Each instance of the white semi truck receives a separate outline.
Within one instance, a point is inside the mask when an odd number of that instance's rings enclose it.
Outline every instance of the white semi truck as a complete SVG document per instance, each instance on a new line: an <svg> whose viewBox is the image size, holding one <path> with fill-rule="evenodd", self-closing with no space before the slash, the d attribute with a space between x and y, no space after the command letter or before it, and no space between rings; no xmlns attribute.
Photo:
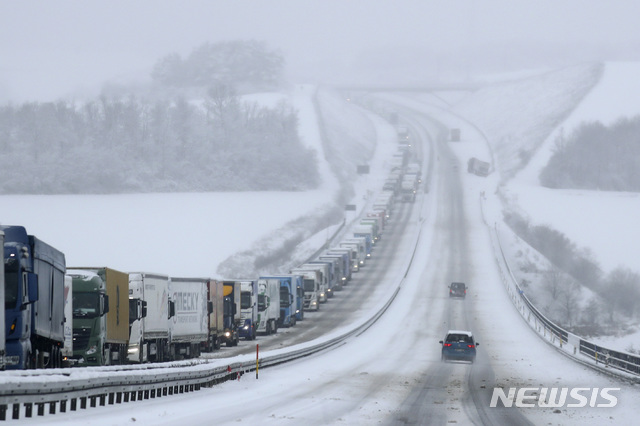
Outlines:
<svg viewBox="0 0 640 426"><path fill-rule="evenodd" d="M128 350L128 361L133 362L161 362L169 359L170 353L169 349L170 335L170 320L175 314L175 303L170 300L169 285L169 277L162 275L143 273L130 273L129 278L129 299L139 299L146 302L146 317L135 321L131 325L130 339Z"/></svg>
<svg viewBox="0 0 640 426"><path fill-rule="evenodd" d="M274 278L261 278L258 279L258 324L257 333L264 333L268 335L277 332L279 317L280 319L280 279Z"/></svg>

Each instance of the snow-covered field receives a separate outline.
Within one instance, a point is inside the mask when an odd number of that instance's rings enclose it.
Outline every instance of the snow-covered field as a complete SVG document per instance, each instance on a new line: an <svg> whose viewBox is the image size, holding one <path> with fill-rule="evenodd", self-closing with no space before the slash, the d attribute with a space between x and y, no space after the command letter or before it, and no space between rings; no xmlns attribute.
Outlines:
<svg viewBox="0 0 640 426"><path fill-rule="evenodd" d="M312 247L302 244L300 256L309 255L324 243L329 229L347 218L340 203L344 183L337 180L325 158L325 151L313 102L316 87L302 85L283 95L267 93L253 96L246 100L271 105L283 99L298 109L301 139L317 151L322 182L321 187L314 191L292 192L205 193L41 196L21 195L0 196L0 223L7 225L22 225L31 233L64 252L68 266L106 266L125 271L146 271L178 276L199 276L220 277L219 265L240 252L251 252L250 258L239 256L246 263L224 269L227 278L252 275L254 258L278 247L293 237L293 243L301 243L310 239L315 242ZM375 116L368 118L360 112L360 122L352 126L353 132L370 145L372 175L362 175L350 182L354 189L347 201L363 206L362 197L367 190L381 187L375 173L383 175L384 164L383 155L393 148L393 128ZM329 216L334 220L322 222L311 220L297 225L294 220L307 216L314 218L336 208L340 216ZM343 114L353 118L353 108L334 100L336 94L324 93L338 117L342 114L334 109L342 104ZM377 143L383 146L373 158ZM371 134L380 134L379 140L370 138ZM297 253L287 252L293 258Z"/></svg>

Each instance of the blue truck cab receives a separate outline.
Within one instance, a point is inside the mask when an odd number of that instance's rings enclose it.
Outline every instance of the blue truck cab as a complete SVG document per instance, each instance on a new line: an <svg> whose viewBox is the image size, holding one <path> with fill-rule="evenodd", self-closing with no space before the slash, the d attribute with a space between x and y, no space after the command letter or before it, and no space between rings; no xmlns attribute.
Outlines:
<svg viewBox="0 0 640 426"><path fill-rule="evenodd" d="M287 327L295 326L297 321L296 312L298 304L297 302L297 298L298 291L296 287L297 283L297 279L294 279L295 275L278 275L276 276L271 276L261 277L261 279L272 279L279 280L280 284L279 292L280 306L280 314L278 322L278 326Z"/></svg>
<svg viewBox="0 0 640 426"><path fill-rule="evenodd" d="M0 226L5 235L4 250L5 284L5 315L6 369L50 368L63 366L61 350L64 344L65 273L66 269L65 258L63 253L29 234L23 226Z"/></svg>

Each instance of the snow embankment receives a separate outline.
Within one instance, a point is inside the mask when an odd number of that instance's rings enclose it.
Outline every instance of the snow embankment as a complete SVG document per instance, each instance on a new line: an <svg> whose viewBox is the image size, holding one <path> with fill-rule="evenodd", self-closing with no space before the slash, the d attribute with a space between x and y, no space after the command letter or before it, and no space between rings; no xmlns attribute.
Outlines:
<svg viewBox="0 0 640 426"><path fill-rule="evenodd" d="M531 160L525 169L508 184L505 191L513 202L523 210L535 224L546 224L563 233L580 248L588 249L605 273L621 266L638 271L636 243L640 238L640 229L637 225L637 213L640 209L640 194L627 192L575 190L556 190L540 187L538 177L540 171L547 163L552 154L557 137L562 131L566 136L583 122L596 121L609 125L622 118L640 115L640 104L636 101L640 96L640 63L606 63L598 84L590 91L565 120L558 124L552 133L545 139L538 152Z"/></svg>
<svg viewBox="0 0 640 426"><path fill-rule="evenodd" d="M503 180L511 178L526 165L548 136L575 108L597 82L602 72L602 66L598 64L588 64L549 72L536 76L488 86L478 91L453 108L454 112L466 118L481 129L487 138Z"/></svg>
<svg viewBox="0 0 640 426"><path fill-rule="evenodd" d="M389 151L377 149L381 140L392 141L393 128L368 112L348 103L339 93L320 89L310 86L297 86L291 98L294 108L298 109L301 138L318 152L318 162L323 182L324 198L309 206L308 212L271 231L253 243L251 247L230 256L219 265L217 273L226 277L263 275L269 273L287 273L290 268L304 262L317 250L323 246L341 223L347 219L344 210L345 204L361 201L368 191L383 187L377 176L384 176L384 163L376 159ZM356 173L357 165L370 165L372 174L361 176ZM273 206L260 206L260 208L287 209L287 205L281 205L274 201Z"/></svg>

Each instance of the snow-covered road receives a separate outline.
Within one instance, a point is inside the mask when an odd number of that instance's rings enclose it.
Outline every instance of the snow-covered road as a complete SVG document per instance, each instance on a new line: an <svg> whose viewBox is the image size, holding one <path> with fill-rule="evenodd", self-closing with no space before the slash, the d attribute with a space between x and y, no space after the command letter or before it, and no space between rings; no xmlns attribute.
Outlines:
<svg viewBox="0 0 640 426"><path fill-rule="evenodd" d="M634 424L640 393L633 387L574 363L538 338L516 311L502 286L487 227L483 221L479 199L483 191L489 203L496 203L492 196L496 177L481 178L467 174L465 164L469 152L483 152L482 137L478 135L454 146L440 139L434 151L434 172L428 193L421 193L411 214L407 214L404 230L396 236L395 248L379 266L379 280L391 283L400 281L416 235L421 232L413 263L402 283L400 292L386 313L367 331L336 348L292 363L262 370L258 381L251 376L193 393L22 421L26 424L192 424L196 423L295 424L524 424ZM616 408L542 408L502 409L488 407L491 394L496 387L620 387ZM473 365L441 362L439 341L450 328L472 329L480 344L477 362ZM415 126L423 141L427 141L427 133L436 131L433 122L424 118L425 113L435 117L448 127L462 127L465 134L474 135L473 126L428 105L397 96L392 99ZM449 300L446 285L452 281L466 281L470 288L466 300ZM439 140L433 133L430 140Z"/></svg>

